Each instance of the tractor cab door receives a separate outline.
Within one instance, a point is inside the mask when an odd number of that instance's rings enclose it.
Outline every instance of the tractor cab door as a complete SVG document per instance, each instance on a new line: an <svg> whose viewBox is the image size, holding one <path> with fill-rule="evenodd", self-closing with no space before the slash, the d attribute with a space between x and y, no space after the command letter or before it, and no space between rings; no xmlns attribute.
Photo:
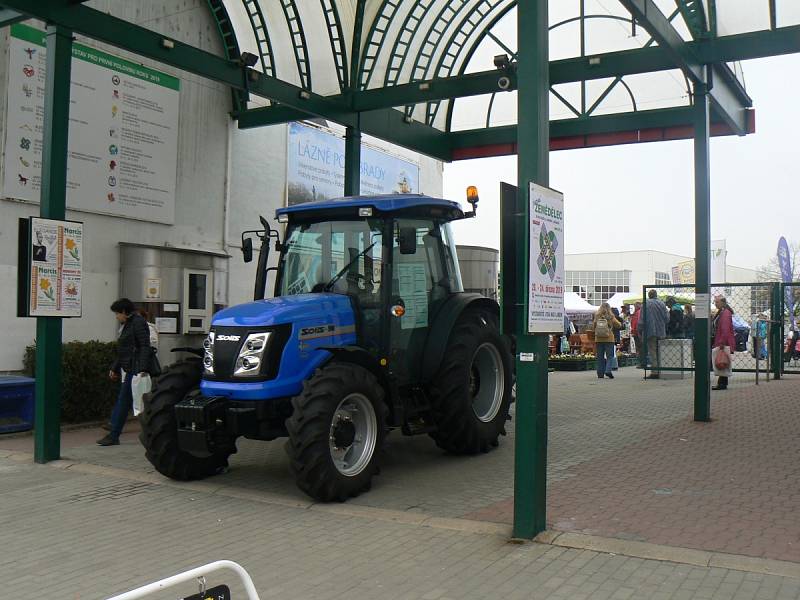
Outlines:
<svg viewBox="0 0 800 600"><path fill-rule="evenodd" d="M399 384L416 383L420 378L422 357L431 325L439 310L451 294L463 291L452 237L448 224L429 219L398 218L393 221L392 260L392 286L389 306L402 306L404 311L401 317L390 316L389 360Z"/></svg>

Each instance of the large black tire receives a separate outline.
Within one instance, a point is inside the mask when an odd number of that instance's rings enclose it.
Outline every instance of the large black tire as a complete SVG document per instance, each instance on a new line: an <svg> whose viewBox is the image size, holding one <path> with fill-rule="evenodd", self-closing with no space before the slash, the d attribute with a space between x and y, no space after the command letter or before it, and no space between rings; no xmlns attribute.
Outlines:
<svg viewBox="0 0 800 600"><path fill-rule="evenodd" d="M474 454L487 451L498 444L498 437L506 434L505 425L512 400L513 364L508 341L499 333L497 316L478 310L468 310L457 322L450 334L442 363L429 389L437 430L431 436L439 447L449 452L459 454Z"/></svg>
<svg viewBox="0 0 800 600"><path fill-rule="evenodd" d="M289 438L285 446L290 461L290 468L299 488L314 499L325 502L343 501L370 489L372 477L377 473L379 457L386 435L386 409L383 389L374 375L366 369L354 364L332 362L317 370L311 378L304 383L303 391L292 399L293 414L286 422Z"/></svg>
<svg viewBox="0 0 800 600"><path fill-rule="evenodd" d="M157 380L151 393L145 398L144 409L139 416L141 431L139 438L145 449L146 457L159 473L173 479L182 481L200 479L219 473L227 467L230 453L218 454L201 458L180 450L177 438L177 424L173 407L191 393L198 393L202 370L202 363L196 359L188 359L165 368Z"/></svg>

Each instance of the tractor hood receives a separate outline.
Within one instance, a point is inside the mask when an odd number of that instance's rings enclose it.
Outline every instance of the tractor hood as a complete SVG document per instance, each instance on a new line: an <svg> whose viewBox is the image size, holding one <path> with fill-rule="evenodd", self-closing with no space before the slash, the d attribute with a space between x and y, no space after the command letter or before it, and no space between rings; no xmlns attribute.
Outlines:
<svg viewBox="0 0 800 600"><path fill-rule="evenodd" d="M346 295L327 293L310 293L259 300L227 308L215 314L212 321L213 326L231 327L229 326L254 327L313 322L334 322L353 324L353 312L350 300Z"/></svg>

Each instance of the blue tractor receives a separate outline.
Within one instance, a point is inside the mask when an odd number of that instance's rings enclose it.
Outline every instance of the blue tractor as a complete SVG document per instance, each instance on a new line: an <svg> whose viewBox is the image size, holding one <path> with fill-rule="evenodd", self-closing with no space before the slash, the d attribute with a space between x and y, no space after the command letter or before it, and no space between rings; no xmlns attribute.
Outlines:
<svg viewBox="0 0 800 600"><path fill-rule="evenodd" d="M450 222L475 215L477 193L471 199L473 210L465 214L456 202L416 195L341 198L291 206L277 210L277 220L286 226L284 242L262 217L262 229L241 234L245 261L253 259L252 234L261 240L253 302L224 309L215 315L202 351L165 369L145 404L140 438L149 461L165 476L181 480L202 478L224 470L240 436L261 441L288 438L285 446L298 487L319 501L343 501L370 488L388 430L399 429L404 435L427 434L445 451L460 454L483 453L496 446L507 422L512 395L512 361L509 340L499 332L499 305L492 299L463 291ZM267 272L277 270L274 297L265 299ZM266 268L271 246L280 253L277 267Z"/></svg>

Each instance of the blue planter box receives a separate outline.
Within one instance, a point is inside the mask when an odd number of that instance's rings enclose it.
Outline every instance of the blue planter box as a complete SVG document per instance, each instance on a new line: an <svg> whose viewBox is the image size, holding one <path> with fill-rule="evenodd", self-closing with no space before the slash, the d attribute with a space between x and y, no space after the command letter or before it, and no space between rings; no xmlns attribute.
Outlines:
<svg viewBox="0 0 800 600"><path fill-rule="evenodd" d="M9 433L29 430L33 427L34 415L35 380L27 377L9 376L0 377L0 433Z"/></svg>

